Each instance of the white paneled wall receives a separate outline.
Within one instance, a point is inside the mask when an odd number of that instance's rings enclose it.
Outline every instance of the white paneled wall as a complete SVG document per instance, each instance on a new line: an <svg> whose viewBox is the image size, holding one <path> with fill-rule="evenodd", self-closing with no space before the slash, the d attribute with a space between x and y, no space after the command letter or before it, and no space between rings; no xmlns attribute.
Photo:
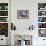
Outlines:
<svg viewBox="0 0 46 46"><path fill-rule="evenodd" d="M18 0L20 1L16 0L12 0L11 3L11 15L12 15L11 19L12 21L10 22L14 22L15 26L16 24L16 29L19 30L28 30L29 26L33 25L31 24L36 25L35 23L37 23L37 15L36 17L37 13L37 2L28 0L22 0L24 1ZM17 10L25 10L23 9L28 10L29 10L29 19L17 19ZM34 5L33 6L33 4L34 4ZM36 19L35 20L35 18L36 18Z"/></svg>
<svg viewBox="0 0 46 46"><path fill-rule="evenodd" d="M44 3L46 2L46 0L22 0L24 1L20 0L19 1L17 0L11 0L11 22L15 23L13 24L16 25L16 29L19 30L28 30L29 26L31 26L33 24L36 28L34 29L37 29L38 25L37 26L38 20L37 21L38 17L37 19L38 13L38 3L41 3L39 2ZM17 10L25 10L23 9L28 10L29 10L29 19L17 19Z"/></svg>
<svg viewBox="0 0 46 46"><path fill-rule="evenodd" d="M16 31L17 33L16 34L21 32L22 33L23 32L23 34L28 32L25 32L28 30L29 31L28 28L29 30L29 26L33 25L32 24L35 26L35 30L33 30L33 34L32 32L34 38L32 40L33 44L32 42L33 46L44 46L43 38L38 38L38 29L37 31L38 25L38 17L37 19L38 15L38 3L46 3L46 0L18 0L20 1L16 0L11 0L11 22L15 24L13 25L15 25L17 30ZM29 12L29 19L17 19L17 10L25 10L23 9L27 10L28 8ZM22 31L22 30L23 30L24 31ZM34 32L35 32L35 33L34 34ZM29 34L30 34L31 33L29 33Z"/></svg>

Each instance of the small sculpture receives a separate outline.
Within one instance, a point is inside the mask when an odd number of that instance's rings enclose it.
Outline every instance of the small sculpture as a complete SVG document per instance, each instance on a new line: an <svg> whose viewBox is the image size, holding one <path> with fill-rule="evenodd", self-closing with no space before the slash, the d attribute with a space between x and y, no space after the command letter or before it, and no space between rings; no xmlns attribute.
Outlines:
<svg viewBox="0 0 46 46"><path fill-rule="evenodd" d="M16 30L16 26L13 25L13 23L11 23L11 30Z"/></svg>
<svg viewBox="0 0 46 46"><path fill-rule="evenodd" d="M35 27L33 25L29 27L29 30L34 30Z"/></svg>

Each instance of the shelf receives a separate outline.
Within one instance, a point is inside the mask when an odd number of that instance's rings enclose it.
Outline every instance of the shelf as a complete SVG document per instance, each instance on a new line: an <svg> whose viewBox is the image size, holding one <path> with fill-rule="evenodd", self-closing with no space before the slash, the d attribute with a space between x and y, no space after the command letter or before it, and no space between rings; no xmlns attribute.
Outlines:
<svg viewBox="0 0 46 46"><path fill-rule="evenodd" d="M37 22L40 23L46 23L46 22Z"/></svg>
<svg viewBox="0 0 46 46"><path fill-rule="evenodd" d="M42 16L37 16L40 17L46 17L46 15Z"/></svg>
<svg viewBox="0 0 46 46"><path fill-rule="evenodd" d="M9 23L7 22L0 22L1 23Z"/></svg>
<svg viewBox="0 0 46 46"><path fill-rule="evenodd" d="M40 29L46 29L46 28L37 28Z"/></svg>
<svg viewBox="0 0 46 46"><path fill-rule="evenodd" d="M9 11L7 10L0 10L1 11Z"/></svg>
<svg viewBox="0 0 46 46"><path fill-rule="evenodd" d="M37 10L40 11L46 11L46 10Z"/></svg>
<svg viewBox="0 0 46 46"><path fill-rule="evenodd" d="M7 16L0 16L1 17L9 17Z"/></svg>
<svg viewBox="0 0 46 46"><path fill-rule="evenodd" d="M46 37L46 3L39 3L38 6L38 36L41 37Z"/></svg>

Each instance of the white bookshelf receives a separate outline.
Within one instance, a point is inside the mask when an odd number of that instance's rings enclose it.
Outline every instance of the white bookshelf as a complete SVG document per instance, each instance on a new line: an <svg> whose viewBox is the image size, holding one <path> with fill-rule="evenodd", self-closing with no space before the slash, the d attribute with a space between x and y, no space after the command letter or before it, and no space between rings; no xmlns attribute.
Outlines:
<svg viewBox="0 0 46 46"><path fill-rule="evenodd" d="M0 3L0 27L2 29L1 31L5 34L6 37L8 37L8 24L9 23L8 20L10 19L8 18L8 3ZM1 34L1 32L0 33ZM2 34L2 35L4 35ZM3 28L2 27L3 27ZM4 29L3 29L4 28ZM5 31L4 31L5 30ZM3 31L4 31L4 32ZM4 32L5 32L5 33Z"/></svg>
<svg viewBox="0 0 46 46"><path fill-rule="evenodd" d="M46 19L45 17L46 17L46 7L45 7L46 6L45 4L46 4L46 3L40 3L39 8L38 8L38 19L40 18L40 19L42 18L42 19L45 18L44 20L41 22L38 21L38 23L42 24L43 23L43 24L46 23L46 20L45 19ZM42 7L41 5L43 5ZM40 8L42 8L41 10ZM42 12L44 13L42 14ZM45 5L45 6L44 6ZM44 8L43 7L44 7ZM45 20L45 21L44 21ZM39 29L39 28L38 28ZM41 28L40 28L41 29ZM44 29L45 29L45 28Z"/></svg>
<svg viewBox="0 0 46 46"><path fill-rule="evenodd" d="M46 35L41 33L40 35L40 31L43 31L41 32L45 31L46 33L46 3L39 3L38 6L38 27L39 37L46 37Z"/></svg>
<svg viewBox="0 0 46 46"><path fill-rule="evenodd" d="M3 22L3 21L2 22L0 21L0 24L8 24L8 32L6 32L8 34L8 37L5 37L5 38L3 37L3 39L5 39L5 41L3 40L0 41L0 45L11 45L9 42L12 42L9 40L9 30L11 25L10 25L10 15L11 15L11 10L10 10L11 8L10 7L11 7L11 4L10 4L11 0L0 0L0 4L2 4L2 3L4 4L7 3L8 4L8 10L5 9L0 9L0 12L3 12L4 11L4 12L8 12L8 15L6 16L5 14L4 16L0 16L0 18L7 18L8 21L7 22ZM7 38L6 40L5 38ZM7 44L5 44L7 42ZM1 36L2 37L2 35ZM7 41L5 42L5 41ZM2 30L1 30L2 31Z"/></svg>

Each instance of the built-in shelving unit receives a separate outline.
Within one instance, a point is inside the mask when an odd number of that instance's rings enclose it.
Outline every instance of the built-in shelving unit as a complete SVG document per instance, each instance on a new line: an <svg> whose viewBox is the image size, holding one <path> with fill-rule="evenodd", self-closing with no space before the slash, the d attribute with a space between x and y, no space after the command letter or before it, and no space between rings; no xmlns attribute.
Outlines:
<svg viewBox="0 0 46 46"><path fill-rule="evenodd" d="M8 3L0 3L0 35L5 35L5 37L8 37Z"/></svg>
<svg viewBox="0 0 46 46"><path fill-rule="evenodd" d="M46 3L38 3L38 26L39 36L42 37L46 37ZM44 33L43 34L43 32L44 32Z"/></svg>

